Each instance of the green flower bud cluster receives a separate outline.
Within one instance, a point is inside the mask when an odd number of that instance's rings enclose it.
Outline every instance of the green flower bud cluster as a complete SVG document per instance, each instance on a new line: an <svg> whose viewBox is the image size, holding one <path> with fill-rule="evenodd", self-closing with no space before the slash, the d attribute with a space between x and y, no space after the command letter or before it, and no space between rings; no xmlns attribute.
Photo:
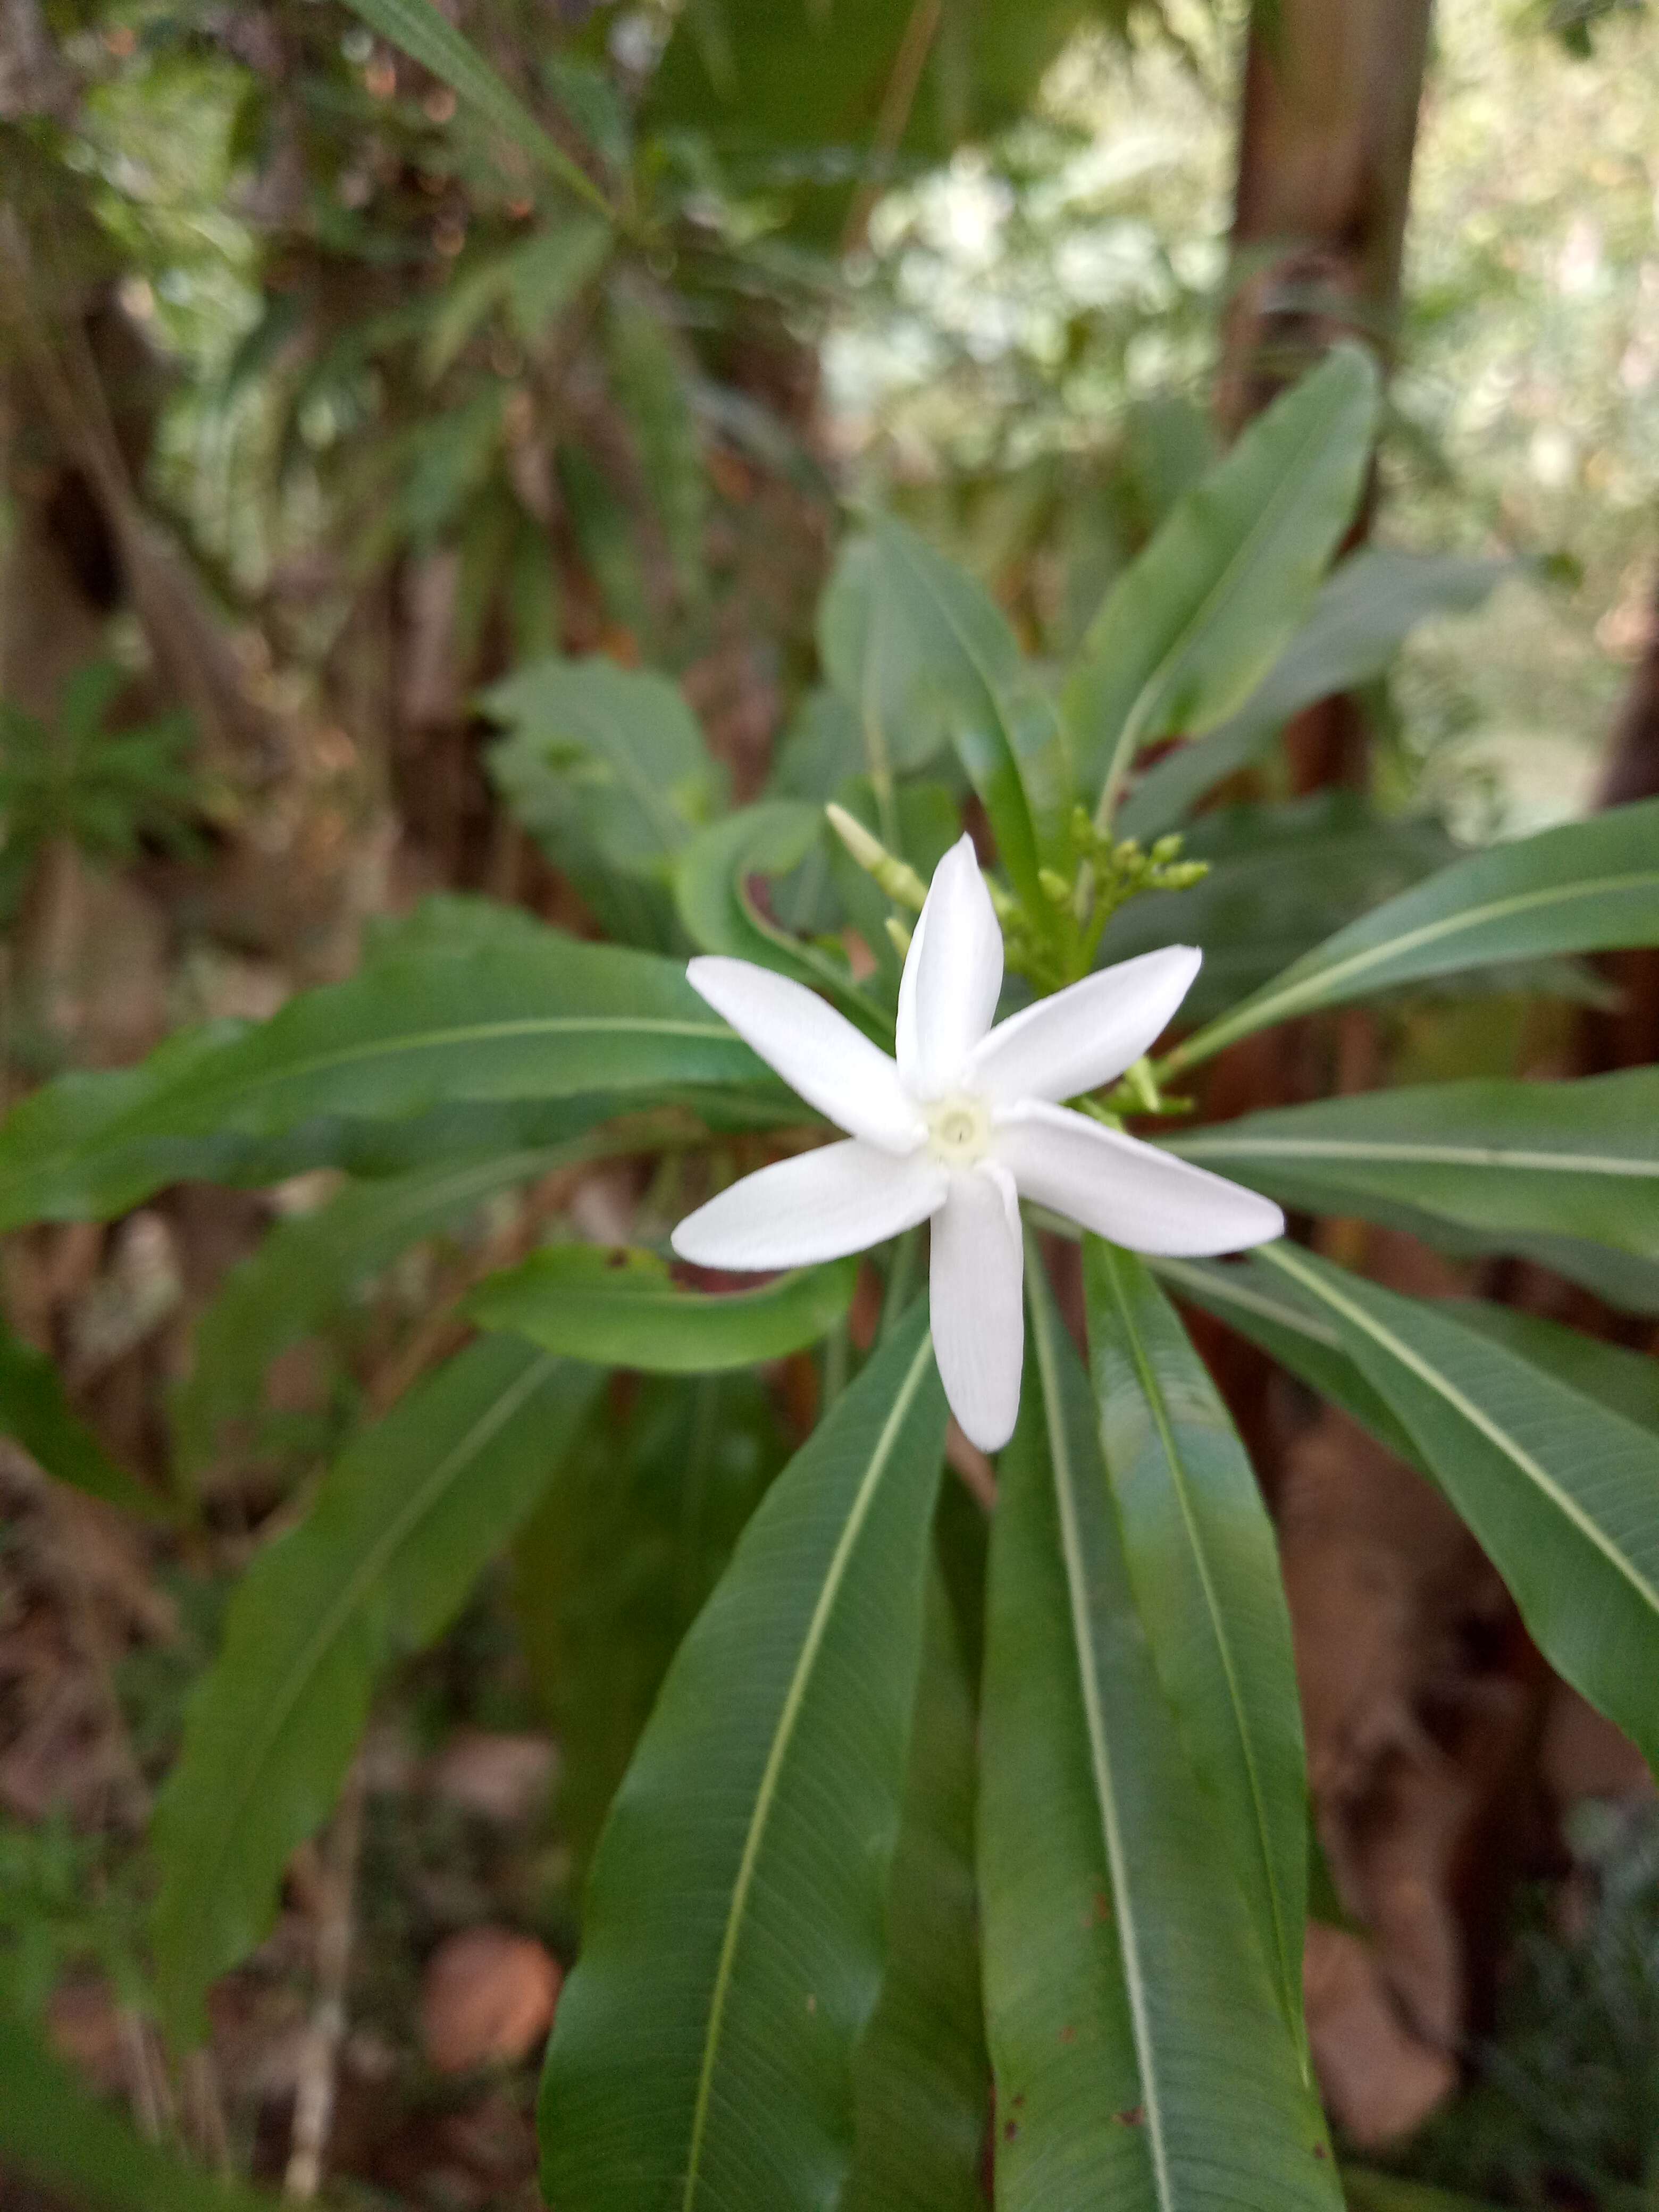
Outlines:
<svg viewBox="0 0 1659 2212"><path fill-rule="evenodd" d="M1027 976L1044 993L1060 989L1088 972L1106 923L1121 906L1147 891L1185 890L1201 880L1208 872L1207 862L1182 860L1182 837L1165 835L1146 849L1135 839L1115 840L1098 829L1085 807L1074 806L1066 827L1071 872L1045 865L1037 874L1043 906L1036 913L992 879L987 884L1003 930L1007 967ZM831 803L825 810L830 822L854 860L871 876L896 908L920 913L927 888L914 867L889 851L866 827L843 807ZM887 918L888 933L902 959L909 946L910 929L897 915Z"/></svg>

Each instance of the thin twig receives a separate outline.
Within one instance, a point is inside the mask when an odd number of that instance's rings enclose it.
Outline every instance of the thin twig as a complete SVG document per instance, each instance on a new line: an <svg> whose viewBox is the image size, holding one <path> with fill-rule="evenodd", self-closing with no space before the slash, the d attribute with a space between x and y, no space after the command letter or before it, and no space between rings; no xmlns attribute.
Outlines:
<svg viewBox="0 0 1659 2212"><path fill-rule="evenodd" d="M941 21L943 0L916 0L901 40L879 111L864 177L848 217L842 238L842 252L849 252L861 241L872 210L889 180L888 172L908 125L920 82Z"/></svg>
<svg viewBox="0 0 1659 2212"><path fill-rule="evenodd" d="M307 2201L317 2195L334 2112L338 2055L346 2029L346 1988L355 1926L355 1894L363 1824L367 1770L359 1757L348 1777L331 1829L328 1866L316 1931L316 1999L301 2058L284 2193Z"/></svg>

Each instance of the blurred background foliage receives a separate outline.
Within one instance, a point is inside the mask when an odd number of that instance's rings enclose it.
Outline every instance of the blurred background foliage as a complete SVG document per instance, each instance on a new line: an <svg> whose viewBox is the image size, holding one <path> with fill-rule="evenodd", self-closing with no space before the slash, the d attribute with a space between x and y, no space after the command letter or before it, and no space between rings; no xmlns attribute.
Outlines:
<svg viewBox="0 0 1659 2212"><path fill-rule="evenodd" d="M1253 51L1307 36L1306 12L1219 0L477 1L455 16L589 181L609 216L334 0L0 0L0 1090L131 1059L186 1021L270 1013L296 988L348 973L373 920L430 891L483 890L574 927L676 949L659 860L764 789L784 844L861 757L821 594L848 509L890 507L985 581L1040 659L1074 647L1105 589L1243 416L1241 321L1266 249L1234 237ZM1505 563L1498 588L1452 572L1334 738L1248 765L1191 837L1217 873L1189 894L1263 970L1465 839L1541 826L1595 805L1620 720L1659 748L1652 620L1659 455L1659 40L1639 4L1440 0L1418 121L1402 293L1322 264L1273 311L1304 355L1357 326L1395 361L1370 518L1379 547ZM140 1925L145 1820L231 1580L343 1438L459 1340L457 1301L558 1218L600 1243L673 1218L675 1191L572 1164L544 1130L427 1177L296 1176L268 1194L173 1192L115 1227L31 1230L4 1249L11 1429L80 1454L89 1488L200 1486L199 1523L180 1553L65 1504L15 1455L1 1465L0 2001L33 2019L149 2133L219 2154L214 2097L168 2086L149 2021ZM668 1660L756 1498L811 1420L811 1378L783 1373L615 1389L590 1409L562 1485L435 1648L399 1671L363 1760L359 1962L334 2140L343 2204L528 2203L528 2077L595 1831ZM1526 1706L1525 1820L1492 1716L1527 1668L1474 1560L1347 1462L1356 1498L1336 1559L1382 1553L1399 1613L1375 1695L1376 1803L1428 1777L1395 1887L1432 1895L1422 1925L1383 1899L1383 1981L1328 1926L1322 2017L1351 2063L1332 2097L1354 2141L1425 2184L1526 2207L1651 2203L1658 1940L1650 1827L1556 1820L1560 1808L1634 1787L1625 1752L1566 1701ZM297 1863L281 1928L216 2020L237 2157L280 2179L302 2061L308 1971L334 1875L325 1850ZM1448 1024L1420 1008L1387 1037L1396 1075L1569 1064L1571 1031L1514 991ZM1486 1850L1497 1897L1544 1869L1518 1943L1492 1936L1460 1855ZM663 672L658 712L616 735L604 661ZM906 848L934 857L962 792L915 787ZM836 896L818 860L778 890L803 927ZM1279 1455L1279 1506L1308 1493L1319 1437ZM1355 2203L1443 2205L1373 2176ZM946 1547L971 1581L977 1522ZM1234 1106L1278 1096L1258 1066Z"/></svg>

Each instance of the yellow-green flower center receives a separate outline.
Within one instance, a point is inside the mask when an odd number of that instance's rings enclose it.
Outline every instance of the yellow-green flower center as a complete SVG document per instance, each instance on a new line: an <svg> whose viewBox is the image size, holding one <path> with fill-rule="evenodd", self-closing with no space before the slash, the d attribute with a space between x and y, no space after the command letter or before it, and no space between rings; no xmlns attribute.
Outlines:
<svg viewBox="0 0 1659 2212"><path fill-rule="evenodd" d="M970 1095L956 1094L932 1103L926 1110L929 1150L935 1158L948 1167L962 1168L972 1165L983 1158L990 1146L990 1119L984 1101Z"/></svg>

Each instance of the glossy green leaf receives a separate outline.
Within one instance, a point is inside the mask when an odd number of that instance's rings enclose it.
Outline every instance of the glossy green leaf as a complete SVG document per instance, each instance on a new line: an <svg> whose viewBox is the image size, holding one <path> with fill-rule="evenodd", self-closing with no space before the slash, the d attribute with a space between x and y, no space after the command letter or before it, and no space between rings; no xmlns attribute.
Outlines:
<svg viewBox="0 0 1659 2212"><path fill-rule="evenodd" d="M1365 546L1342 562L1321 587L1304 624L1250 696L1220 726L1169 753L1139 778L1116 819L1122 834L1149 841L1180 822L1203 793L1266 753L1290 718L1311 704L1376 680L1389 667L1407 633L1428 618L1474 611L1513 564L1445 555L1420 555L1390 547Z"/></svg>
<svg viewBox="0 0 1659 2212"><path fill-rule="evenodd" d="M541 2099L544 2191L566 2212L702 2212L750 2203L784 2212L834 2203L852 2154L852 2054L878 1994L886 1879L899 1818L921 1645L929 1535L945 1410L921 1307L902 1321L773 1486L673 1666L602 1838L587 1893L583 1950L562 1995Z"/></svg>
<svg viewBox="0 0 1659 2212"><path fill-rule="evenodd" d="M842 2212L982 2212L981 2169L989 2106L989 2079L981 2011L974 1846L976 1712L944 1581L936 1574L930 1583L922 1663L911 1733L909 1772L888 1897L886 1963L880 1998L854 2057L855 2145L853 2174L841 2202Z"/></svg>
<svg viewBox="0 0 1659 2212"><path fill-rule="evenodd" d="M1659 1260L1659 1069L1642 1068L1575 1081L1468 1081L1402 1088L1252 1115L1167 1141L1167 1149L1304 1210L1389 1219L1396 1209L1442 1217L1473 1232L1487 1249L1512 1249L1512 1238L1527 1233L1565 1234Z"/></svg>
<svg viewBox="0 0 1659 2212"><path fill-rule="evenodd" d="M1308 1796L1291 1637L1274 1534L1255 1476L1221 1399L1178 1319L1139 1257L1089 1236L1083 1245L1090 1358L1105 1467L1118 1512L1129 1578L1163 1692L1179 1723L1190 1764L1212 1802L1291 2034L1303 2048L1302 1954L1306 1905Z"/></svg>
<svg viewBox="0 0 1659 2212"><path fill-rule="evenodd" d="M0 2179L33 2183L79 2212L259 2212L276 2206L280 2200L191 2167L179 2158L139 2139L117 2114L85 2091L71 2069L47 2051L21 2023L0 2017Z"/></svg>
<svg viewBox="0 0 1659 2212"><path fill-rule="evenodd" d="M1511 1590L1534 1638L1559 1672L1632 1738L1652 1764L1659 1759L1659 1437L1455 1318L1444 1306L1401 1297L1283 1243L1266 1249L1261 1258L1322 1303L1355 1359L1414 1437L1423 1458Z"/></svg>
<svg viewBox="0 0 1659 2212"><path fill-rule="evenodd" d="M608 217L611 212L604 196L586 174L548 134L471 43L429 0L347 0L353 9L373 31L402 50L455 91L490 131L511 142L565 188Z"/></svg>
<svg viewBox="0 0 1659 2212"><path fill-rule="evenodd" d="M1231 1262L1158 1259L1150 1264L1174 1296L1206 1310L1258 1346L1318 1395L1344 1412L1389 1450L1414 1466L1419 1464L1414 1443L1388 1404L1351 1358L1334 1326L1284 1278L1267 1270L1254 1255Z"/></svg>
<svg viewBox="0 0 1659 2212"><path fill-rule="evenodd" d="M884 515L872 522L872 630L901 672L883 692L889 717L918 717L945 731L982 802L996 836L1000 860L1014 888L1035 915L1046 912L1037 879L1038 863L1059 845L1071 799L1070 774L1054 710L1034 683L1007 620L976 583L905 526Z"/></svg>
<svg viewBox="0 0 1659 2212"><path fill-rule="evenodd" d="M58 1367L50 1357L22 1343L0 1323L0 1434L15 1441L46 1474L146 1521L173 1518L170 1504L117 1464L69 1405Z"/></svg>
<svg viewBox="0 0 1659 2212"><path fill-rule="evenodd" d="M458 1107L597 1097L591 1120L684 1085L739 1085L785 1098L775 1079L691 990L679 964L614 947L577 941L513 909L446 899L387 933L353 979L300 996L264 1024L221 1024L169 1041L136 1069L62 1078L23 1100L0 1129L0 1224L114 1214L174 1179L262 1181L342 1156L342 1133L366 1120L407 1123ZM461 1127L460 1146L476 1151L479 1135Z"/></svg>
<svg viewBox="0 0 1659 2212"><path fill-rule="evenodd" d="M677 1285L661 1258L642 1250L568 1244L544 1249L517 1267L492 1276L469 1297L465 1310L483 1328L514 1332L547 1350L597 1364L665 1374L711 1372L775 1359L818 1340L842 1317L850 1304L859 1266L857 1257L784 1274L757 1288L712 1294Z"/></svg>
<svg viewBox="0 0 1659 2212"><path fill-rule="evenodd" d="M1659 1361L1647 1353L1632 1351L1587 1336L1576 1329L1510 1307L1462 1298L1447 1304L1445 1310L1462 1322L1602 1405L1646 1428L1659 1431Z"/></svg>
<svg viewBox="0 0 1659 2212"><path fill-rule="evenodd" d="M1117 580L1086 635L1065 696L1064 715L1080 787L1099 799L1097 818L1110 821L1135 757L1146 744L1172 732L1199 736L1240 706L1267 672L1312 605L1331 556L1352 515L1369 461L1377 403L1378 377L1369 353L1345 344L1255 420L1209 476L1177 502L1143 552Z"/></svg>
<svg viewBox="0 0 1659 2212"><path fill-rule="evenodd" d="M185 2040L200 2035L206 1985L261 1941L275 1913L278 1879L289 1852L325 1820L366 1721L375 1682L395 1660L436 1637L463 1602L476 1577L528 1514L589 1406L602 1377L503 1336L471 1346L353 1441L325 1479L309 1515L258 1554L231 1599L221 1653L191 1698L181 1754L157 1801L152 1840L161 1880L151 1931L168 2017Z"/></svg>
<svg viewBox="0 0 1659 2212"><path fill-rule="evenodd" d="M1227 1014L1194 1034L1164 1062L1170 1073L1199 1063L1238 1038L1279 1022L1429 978L1492 964L1659 942L1659 800L1650 800L1566 824L1467 857L1342 930Z"/></svg>
<svg viewBox="0 0 1659 2212"><path fill-rule="evenodd" d="M993 1532L981 1753L980 1859L988 2024L996 2092L996 2201L1002 2212L1109 2204L1115 2212L1258 2211L1340 2206L1324 2126L1233 1872L1232 1857L1184 1754L1133 1596L1089 1383L1038 1269L1031 1267L1031 1354L1019 1426L1002 1460Z"/></svg>
<svg viewBox="0 0 1659 2212"><path fill-rule="evenodd" d="M547 1147L455 1160L446 1158L409 1173L349 1185L316 1211L280 1222L225 1280L195 1325L190 1374L172 1393L170 1409L175 1455L183 1469L197 1473L212 1462L228 1425L252 1422L258 1413L267 1371L279 1353L314 1334L344 1310L356 1293L412 1244L459 1224L489 1198L547 1172L573 1154L571 1147Z"/></svg>

